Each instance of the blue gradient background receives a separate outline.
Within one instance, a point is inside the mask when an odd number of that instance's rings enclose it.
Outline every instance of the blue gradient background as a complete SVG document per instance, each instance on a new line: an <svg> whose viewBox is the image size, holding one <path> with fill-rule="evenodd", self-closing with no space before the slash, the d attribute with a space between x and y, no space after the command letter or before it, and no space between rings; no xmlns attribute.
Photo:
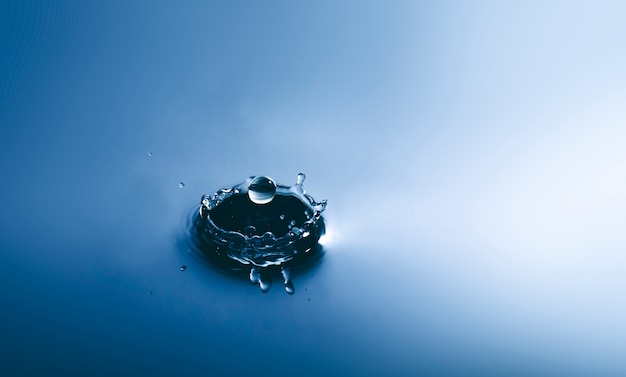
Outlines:
<svg viewBox="0 0 626 377"><path fill-rule="evenodd" d="M618 1L483 2L245 1L198 2L124 1L91 2L4 1L0 2L0 276L0 373L7 376L78 375L224 376L229 375L458 376L623 376L626 372L626 231L626 5ZM243 280L220 276L179 248L185 218L202 195L260 173L290 185L301 170L307 174L306 188L315 198L329 200L324 260L312 270L295 276L296 294L289 297L277 283L267 295Z"/></svg>

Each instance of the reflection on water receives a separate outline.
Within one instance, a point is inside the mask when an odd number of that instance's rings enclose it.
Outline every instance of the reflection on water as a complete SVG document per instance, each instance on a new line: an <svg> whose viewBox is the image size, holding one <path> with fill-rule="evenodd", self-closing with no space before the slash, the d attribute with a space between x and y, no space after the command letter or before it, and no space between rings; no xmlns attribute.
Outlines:
<svg viewBox="0 0 626 377"><path fill-rule="evenodd" d="M299 173L293 186L276 185L271 178L263 176L254 176L231 188L218 190L214 195L202 195L200 206L190 217L188 223L190 247L212 265L232 271L249 270L249 278L252 284L258 284L262 292L267 292L271 287L273 273L279 272L287 293L292 294L296 291L291 278L292 268L307 265L319 259L322 249L318 242L325 231L325 225L322 213L326 207L326 201L317 202L304 190L303 183L306 175Z"/></svg>

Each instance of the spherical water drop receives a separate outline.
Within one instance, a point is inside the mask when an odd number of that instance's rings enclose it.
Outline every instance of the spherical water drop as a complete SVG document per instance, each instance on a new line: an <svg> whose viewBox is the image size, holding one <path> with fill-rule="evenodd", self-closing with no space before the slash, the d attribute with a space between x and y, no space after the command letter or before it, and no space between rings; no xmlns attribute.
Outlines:
<svg viewBox="0 0 626 377"><path fill-rule="evenodd" d="M178 185L181 189L185 187L185 183L181 181Z"/></svg>
<svg viewBox="0 0 626 377"><path fill-rule="evenodd" d="M282 220L286 219L285 218L285 216L286 215L282 214L278 217Z"/></svg>
<svg viewBox="0 0 626 377"><path fill-rule="evenodd" d="M152 152L148 152L147 156L148 154L148 157L150 157L154 154Z"/></svg>
<svg viewBox="0 0 626 377"><path fill-rule="evenodd" d="M276 186L275 182L271 178L264 176L256 176L250 183L248 189L248 195L251 201L256 204L266 204L272 201L275 195L276 191Z"/></svg>
<svg viewBox="0 0 626 377"><path fill-rule="evenodd" d="M179 271L184 271L188 268L187 267L186 265L182 265L179 269L181 270Z"/></svg>
<svg viewBox="0 0 626 377"><path fill-rule="evenodd" d="M304 173L300 173L297 175L296 184L298 185L302 185L306 177Z"/></svg>

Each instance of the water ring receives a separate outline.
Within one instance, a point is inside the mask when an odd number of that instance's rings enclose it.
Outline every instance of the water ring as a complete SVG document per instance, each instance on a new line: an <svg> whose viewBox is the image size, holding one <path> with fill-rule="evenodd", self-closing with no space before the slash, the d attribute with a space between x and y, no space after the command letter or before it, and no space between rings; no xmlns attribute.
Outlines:
<svg viewBox="0 0 626 377"><path fill-rule="evenodd" d="M295 185L287 186L276 184L273 179L265 176L253 176L241 183L232 187L219 190L214 194L202 196L198 210L193 222L195 243L204 254L213 259L226 259L239 265L250 267L250 282L258 283L264 292L270 288L263 277L269 267L280 267L287 293L293 293L293 287L289 275L291 265L307 258L307 254L314 248L325 231L325 223L322 214L326 207L327 201L316 202L304 189L303 184L305 177L301 172L297 177Z"/></svg>

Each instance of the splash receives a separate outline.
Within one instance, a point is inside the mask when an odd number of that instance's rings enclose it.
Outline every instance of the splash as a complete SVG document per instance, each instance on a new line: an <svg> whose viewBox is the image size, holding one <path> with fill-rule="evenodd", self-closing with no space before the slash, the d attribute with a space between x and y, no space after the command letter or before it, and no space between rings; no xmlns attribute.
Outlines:
<svg viewBox="0 0 626 377"><path fill-rule="evenodd" d="M254 284L258 284L263 292L267 292L272 285L270 268L280 268L286 292L293 294L295 289L291 279L291 267L295 262L303 260L315 249L320 238L325 233L325 225L322 214L327 204L326 200L317 203L305 190L303 186L305 175L301 173L296 176L296 183L291 186L277 185L273 179L265 176L252 176L242 183L230 188L222 189L211 195L203 195L193 223L195 230L196 244L206 256L216 259L229 260L241 266L248 266L250 270L250 281Z"/></svg>

